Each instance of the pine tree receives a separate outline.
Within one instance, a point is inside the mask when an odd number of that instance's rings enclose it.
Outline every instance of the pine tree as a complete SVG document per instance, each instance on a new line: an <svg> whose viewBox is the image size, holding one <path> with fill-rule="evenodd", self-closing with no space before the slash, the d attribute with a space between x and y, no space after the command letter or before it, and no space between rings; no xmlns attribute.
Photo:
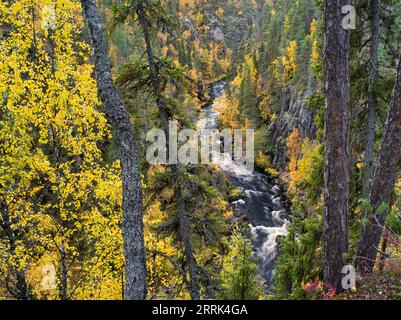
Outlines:
<svg viewBox="0 0 401 320"><path fill-rule="evenodd" d="M252 245L250 241L242 236L238 230L231 236L230 243L230 250L225 259L224 268L222 272L222 291L221 295L223 299L236 300L255 300L263 298L263 292L258 283L258 266L256 257L254 255Z"/></svg>
<svg viewBox="0 0 401 320"><path fill-rule="evenodd" d="M358 247L356 259L357 268L361 273L372 272L376 259L378 249L386 218L389 212L389 207L394 186L396 179L396 174L401 156L401 80L401 54L400 54L396 80L393 91L393 95L389 110L383 138L379 154L379 161L374 176L372 188L369 199L372 209L369 213L368 218L368 223L364 225Z"/></svg>
<svg viewBox="0 0 401 320"><path fill-rule="evenodd" d="M348 0L334 2L327 0L325 4L324 56L325 92L325 156L324 179L324 255L323 259L324 265L324 283L339 292L343 290L341 283L342 276L341 271L346 264L344 255L348 252L348 229L350 169L349 164L350 151L349 144L349 37L349 31L342 27L342 18L341 8L350 4Z"/></svg>

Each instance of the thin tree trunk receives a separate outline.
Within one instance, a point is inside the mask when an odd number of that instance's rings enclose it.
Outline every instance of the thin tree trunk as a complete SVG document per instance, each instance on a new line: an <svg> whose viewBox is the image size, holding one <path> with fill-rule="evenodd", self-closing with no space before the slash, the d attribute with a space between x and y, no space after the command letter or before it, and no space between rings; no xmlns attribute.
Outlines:
<svg viewBox="0 0 401 320"><path fill-rule="evenodd" d="M385 230L383 237L383 239L381 249L381 254L379 267L379 271L383 271L385 263L386 255L387 246L388 242L388 236L386 231Z"/></svg>
<svg viewBox="0 0 401 320"><path fill-rule="evenodd" d="M373 158L374 152L376 127L377 97L377 88L379 76L378 55L378 48L380 44L380 0L373 0L372 5L371 32L370 61L372 68L368 92L368 119L366 131L366 143L364 167L363 188L362 194L366 200L369 196L371 184L373 176Z"/></svg>
<svg viewBox="0 0 401 320"><path fill-rule="evenodd" d="M134 130L130 120L130 116L126 111L120 94L114 85L112 78L111 64L108 56L107 45L104 34L103 22L100 17L98 9L94 0L81 0L84 16L89 30L92 43L95 68L99 94L105 107L106 113L116 135L120 151L123 185L123 218L122 229L124 244L125 268L126 275L125 294L125 299L130 300L139 300L146 299L147 291L146 279L147 279L143 224L142 199L141 180L138 161L138 151L136 145L136 140Z"/></svg>
<svg viewBox="0 0 401 320"><path fill-rule="evenodd" d="M348 250L348 221L349 199L349 31L342 28L342 7L349 5L349 0L326 0L324 12L325 20L324 40L325 88L325 154L324 177L324 232L323 236L324 246L323 264L324 268L324 283L339 292L343 290L341 286L342 269L345 265L344 255Z"/></svg>
<svg viewBox="0 0 401 320"><path fill-rule="evenodd" d="M200 298L198 283L198 269L191 245L190 234L191 234L190 225L186 211L185 202L182 195L182 191L179 182L180 178L179 165L172 165L171 167L175 183L174 184L174 192L178 214L181 238L183 243L189 275L188 289L193 300L199 300ZM145 40L147 57L151 73L153 91L155 95L161 120L161 124L167 139L169 136L169 115L162 97L159 82L157 78L157 68L154 57L151 42L149 27L149 23L145 16L144 7L145 1L143 0L138 5L138 14L140 23L142 27ZM166 144L170 144L168 140Z"/></svg>
<svg viewBox="0 0 401 320"><path fill-rule="evenodd" d="M65 248L65 242L63 241L61 245L61 249L60 254L61 255L60 262L60 278L59 287L60 291L59 295L61 300L68 300L68 280L67 259Z"/></svg>
<svg viewBox="0 0 401 320"><path fill-rule="evenodd" d="M7 205L5 201L0 200L0 209L1 219L0 224L9 242L9 254L14 256L16 249L16 243L17 239L11 225L11 222ZM13 267L15 271L16 281L15 290L14 287L10 293L13 297L19 300L30 300L31 296L29 290L25 275L25 270L21 270L19 262L17 261L16 265Z"/></svg>
<svg viewBox="0 0 401 320"><path fill-rule="evenodd" d="M368 215L369 222L363 229L357 252L356 263L356 267L359 272L364 273L372 272L376 260L377 252L388 211L381 214L376 214L377 209L384 203L389 205L391 202L392 191L395 183L398 165L401 155L401 52L400 54L397 71L397 77L389 110L384 135L379 153L379 159L373 181L372 189L369 200L372 207L372 212Z"/></svg>
<svg viewBox="0 0 401 320"><path fill-rule="evenodd" d="M181 237L184 245L184 249L189 275L188 289L193 300L199 300L200 296L198 284L198 267L192 249L190 236L191 232L190 225L186 212L184 200L182 196L180 184L180 178L178 169L175 165L173 168L173 175L175 178L175 190L180 229Z"/></svg>

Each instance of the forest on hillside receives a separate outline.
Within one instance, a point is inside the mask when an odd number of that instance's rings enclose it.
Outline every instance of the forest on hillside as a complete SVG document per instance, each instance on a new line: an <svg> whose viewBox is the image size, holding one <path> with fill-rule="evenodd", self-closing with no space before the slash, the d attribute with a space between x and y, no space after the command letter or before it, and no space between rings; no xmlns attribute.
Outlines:
<svg viewBox="0 0 401 320"><path fill-rule="evenodd" d="M0 300L332 300L401 300L401 2L397 0L0 0Z"/></svg>

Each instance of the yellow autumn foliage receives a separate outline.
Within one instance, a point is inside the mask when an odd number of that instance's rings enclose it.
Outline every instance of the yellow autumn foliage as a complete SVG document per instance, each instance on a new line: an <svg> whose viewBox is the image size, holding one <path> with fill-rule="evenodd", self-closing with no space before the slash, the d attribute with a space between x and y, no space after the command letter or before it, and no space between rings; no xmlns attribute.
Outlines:
<svg viewBox="0 0 401 320"><path fill-rule="evenodd" d="M50 298L58 298L63 272L68 274L67 293L69 298L121 298L120 277L110 270L110 260L121 274L122 266L122 239L119 226L121 222L121 182L118 163L106 164L99 146L111 138L110 129L100 108L95 81L92 76L93 66L88 62L89 47L78 38L83 27L82 18L77 18L81 4L71 0L19 0L11 2L2 2L0 6L0 23L13 25L8 35L0 41L0 92L3 98L0 123L0 190L2 203L7 209L6 219L11 231L17 236L2 238L0 246L0 272L11 276L16 271L22 271L32 279L33 293ZM54 266L56 286L45 290L38 278L43 276L40 267L44 265ZM109 294L105 295L99 293L98 278L107 279Z"/></svg>

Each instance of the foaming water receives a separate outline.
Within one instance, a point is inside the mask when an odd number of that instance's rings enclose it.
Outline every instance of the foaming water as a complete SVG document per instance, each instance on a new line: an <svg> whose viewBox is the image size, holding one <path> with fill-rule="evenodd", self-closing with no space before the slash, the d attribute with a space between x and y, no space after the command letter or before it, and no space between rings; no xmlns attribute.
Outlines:
<svg viewBox="0 0 401 320"><path fill-rule="evenodd" d="M230 178L234 185L244 189L245 196L233 203L239 208L244 208L247 212L250 223L250 231L252 238L255 252L259 260L259 268L261 276L265 278L268 286L272 283L272 278L274 274L274 264L278 253L277 242L278 237L287 235L289 223L286 212L281 205L281 191L279 186L272 184L265 175L255 172L250 172L246 166L232 160L229 154L223 154L223 157L214 157L214 163L218 165ZM217 127L219 114L214 108L214 102L203 109L197 125L198 129L214 129ZM219 82L213 85L212 99L217 98L224 94L225 88L225 82Z"/></svg>
<svg viewBox="0 0 401 320"><path fill-rule="evenodd" d="M262 243L256 249L257 256L259 257L259 262L261 270L269 284L272 279L272 273L274 269L274 263L278 253L277 246L277 238L280 236L286 236L287 234L288 220L280 227L268 227L260 226L254 227L250 225L252 237L256 243ZM263 238L260 241L259 238Z"/></svg>

